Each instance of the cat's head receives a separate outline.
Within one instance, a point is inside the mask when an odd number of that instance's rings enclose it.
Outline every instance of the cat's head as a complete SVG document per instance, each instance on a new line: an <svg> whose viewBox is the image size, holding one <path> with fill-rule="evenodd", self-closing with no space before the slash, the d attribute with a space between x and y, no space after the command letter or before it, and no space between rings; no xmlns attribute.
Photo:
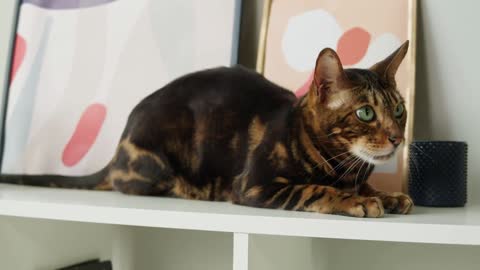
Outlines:
<svg viewBox="0 0 480 270"><path fill-rule="evenodd" d="M303 101L308 114L307 121L316 134L320 134L317 139L324 145L349 153L370 163L377 164L383 163L392 157L398 147L404 140L404 134L407 116L406 108L403 97L399 93L395 79L395 74L406 54L408 49L408 40L388 57L368 69L344 69L337 54L331 49L323 49L317 58L313 81L309 91Z"/></svg>

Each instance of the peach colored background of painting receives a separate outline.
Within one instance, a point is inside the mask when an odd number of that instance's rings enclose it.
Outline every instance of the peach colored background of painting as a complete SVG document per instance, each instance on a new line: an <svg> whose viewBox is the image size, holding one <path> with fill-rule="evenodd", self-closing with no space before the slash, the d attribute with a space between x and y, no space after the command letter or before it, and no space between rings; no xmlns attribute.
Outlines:
<svg viewBox="0 0 480 270"><path fill-rule="evenodd" d="M379 36L386 33L390 33L396 36L402 43L413 35L409 32L409 22L412 18L409 6L410 1L388 0L305 0L301 1L285 0L272 0L268 21L268 25L266 38L264 66L263 73L269 79L293 91L297 89L308 80L311 71L299 72L290 67L287 63L282 50L282 39L290 17L296 16L308 11L319 9L326 11L335 17L343 33L354 27L360 27L370 32L372 42ZM400 191L405 178L403 162L404 162L405 147L397 154L397 170L396 174L386 173L375 173L370 180L377 188L392 191ZM414 54L407 54L407 58L400 67L396 77L399 90L408 101L411 94L406 91L413 91L411 74L408 69L413 59L409 59ZM311 35L315 35L315 29L311 29ZM407 104L407 108L411 108L410 104ZM409 118L413 117L410 113Z"/></svg>

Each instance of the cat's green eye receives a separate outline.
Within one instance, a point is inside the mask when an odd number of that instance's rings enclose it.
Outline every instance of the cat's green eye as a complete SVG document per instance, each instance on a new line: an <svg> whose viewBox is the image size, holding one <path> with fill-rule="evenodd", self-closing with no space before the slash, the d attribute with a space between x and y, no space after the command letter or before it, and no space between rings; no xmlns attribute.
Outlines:
<svg viewBox="0 0 480 270"><path fill-rule="evenodd" d="M397 105L394 111L394 116L397 118L401 118L403 115L405 109L403 103L402 105L401 103Z"/></svg>
<svg viewBox="0 0 480 270"><path fill-rule="evenodd" d="M367 105L368 106L364 106L356 110L356 114L358 118L362 121L367 122L374 120L375 116L375 112L372 107Z"/></svg>

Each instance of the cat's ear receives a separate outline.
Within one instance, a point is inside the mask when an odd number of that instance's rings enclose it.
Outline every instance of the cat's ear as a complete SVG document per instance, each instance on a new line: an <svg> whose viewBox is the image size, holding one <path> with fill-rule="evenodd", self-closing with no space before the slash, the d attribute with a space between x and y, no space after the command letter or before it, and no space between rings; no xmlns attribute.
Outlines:
<svg viewBox="0 0 480 270"><path fill-rule="evenodd" d="M386 58L371 67L370 69L378 74L385 79L390 82L395 83L395 75L398 69L408 50L409 45L409 41L404 42L399 48Z"/></svg>
<svg viewBox="0 0 480 270"><path fill-rule="evenodd" d="M310 95L316 99L320 98L320 101L325 101L329 92L335 91L341 88L345 88L347 80L343 69L342 64L337 54L334 50L329 48L324 48L319 54L317 58L316 63Z"/></svg>

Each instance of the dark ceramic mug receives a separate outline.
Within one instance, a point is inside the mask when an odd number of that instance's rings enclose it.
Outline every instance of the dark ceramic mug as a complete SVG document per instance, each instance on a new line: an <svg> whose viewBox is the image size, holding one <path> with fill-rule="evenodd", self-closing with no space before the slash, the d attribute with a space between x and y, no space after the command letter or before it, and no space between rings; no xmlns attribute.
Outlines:
<svg viewBox="0 0 480 270"><path fill-rule="evenodd" d="M425 206L451 207L464 206L467 200L467 152L468 148L466 142L444 141L416 141L410 144L409 151L409 193L416 205Z"/></svg>

